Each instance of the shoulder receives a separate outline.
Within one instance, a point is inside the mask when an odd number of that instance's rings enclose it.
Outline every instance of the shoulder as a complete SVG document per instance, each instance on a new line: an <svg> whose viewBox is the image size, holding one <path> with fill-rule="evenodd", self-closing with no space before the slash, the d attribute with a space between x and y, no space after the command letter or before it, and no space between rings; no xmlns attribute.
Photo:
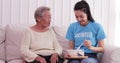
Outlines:
<svg viewBox="0 0 120 63"><path fill-rule="evenodd" d="M91 22L92 25L97 28L101 28L102 27L101 24L100 24L97 22Z"/></svg>
<svg viewBox="0 0 120 63"><path fill-rule="evenodd" d="M53 37L57 36L56 35L55 31L54 31L53 27L49 27L49 32L50 34L49 35Z"/></svg>
<svg viewBox="0 0 120 63"><path fill-rule="evenodd" d="M50 28L47 30L52 31L53 31L53 26L50 26L52 27L48 27Z"/></svg>
<svg viewBox="0 0 120 63"><path fill-rule="evenodd" d="M53 27L49 27L49 29L50 33L54 34L55 33Z"/></svg>
<svg viewBox="0 0 120 63"><path fill-rule="evenodd" d="M30 27L25 27L24 29L24 33L31 33L32 29L31 31Z"/></svg>
<svg viewBox="0 0 120 63"><path fill-rule="evenodd" d="M79 23L77 22L73 22L75 23L71 23L69 27L70 28L76 28L77 25L78 27Z"/></svg>
<svg viewBox="0 0 120 63"><path fill-rule="evenodd" d="M80 23L76 22L73 22L75 23L71 23L70 26L74 26Z"/></svg>

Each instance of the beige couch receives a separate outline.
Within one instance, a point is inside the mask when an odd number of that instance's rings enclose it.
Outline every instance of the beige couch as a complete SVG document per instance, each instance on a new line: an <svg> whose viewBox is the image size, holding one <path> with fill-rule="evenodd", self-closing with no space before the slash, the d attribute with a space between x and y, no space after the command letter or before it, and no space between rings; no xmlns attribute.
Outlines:
<svg viewBox="0 0 120 63"><path fill-rule="evenodd" d="M20 53L20 44L22 36L22 34L24 30L24 27L26 27L22 25L16 26L18 25L13 26L15 25L8 25L4 27L1 27L0 25L0 63L6 63L4 62L11 63L23 63L23 60ZM63 48L64 49L68 49L68 45L69 45L67 40L65 38L67 27L63 26L53 26L53 28L56 34L56 36L59 42ZM98 56L101 58L100 56L102 55ZM113 61L112 63L114 63Z"/></svg>
<svg viewBox="0 0 120 63"><path fill-rule="evenodd" d="M5 37L5 28L4 27L0 27L0 63L4 63L5 61L5 51L4 53L5 49L4 43Z"/></svg>

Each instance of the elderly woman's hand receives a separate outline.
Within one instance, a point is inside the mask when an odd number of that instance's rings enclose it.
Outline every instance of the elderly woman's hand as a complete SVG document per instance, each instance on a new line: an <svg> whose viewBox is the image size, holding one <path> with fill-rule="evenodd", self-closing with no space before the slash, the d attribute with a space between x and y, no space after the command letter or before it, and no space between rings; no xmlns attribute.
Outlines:
<svg viewBox="0 0 120 63"><path fill-rule="evenodd" d="M56 53L54 53L51 57L50 59L51 63L57 63L58 61L58 54Z"/></svg>
<svg viewBox="0 0 120 63"><path fill-rule="evenodd" d="M42 56L37 56L35 59L35 60L40 62L41 63L47 63L45 59L46 58L40 57Z"/></svg>

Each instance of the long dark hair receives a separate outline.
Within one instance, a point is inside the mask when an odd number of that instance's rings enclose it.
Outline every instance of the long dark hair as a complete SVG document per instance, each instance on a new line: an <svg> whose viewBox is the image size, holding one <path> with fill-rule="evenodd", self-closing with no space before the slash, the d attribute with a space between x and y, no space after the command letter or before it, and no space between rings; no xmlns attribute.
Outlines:
<svg viewBox="0 0 120 63"><path fill-rule="evenodd" d="M78 2L77 2L74 7L74 11L77 10L81 10L87 14L88 20L92 21L90 22L95 22L95 21L92 16L91 13L90 8L88 4L85 0L83 0Z"/></svg>

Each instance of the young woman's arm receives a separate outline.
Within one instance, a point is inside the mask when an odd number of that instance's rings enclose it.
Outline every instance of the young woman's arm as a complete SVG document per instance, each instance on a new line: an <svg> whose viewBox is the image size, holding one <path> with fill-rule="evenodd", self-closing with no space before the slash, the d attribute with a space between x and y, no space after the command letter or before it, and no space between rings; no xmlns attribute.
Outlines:
<svg viewBox="0 0 120 63"><path fill-rule="evenodd" d="M97 52L104 52L104 40L102 40L98 41L98 47L96 47L92 46L92 45L91 41L87 40L85 40L84 45L89 48L89 49L94 51Z"/></svg>

